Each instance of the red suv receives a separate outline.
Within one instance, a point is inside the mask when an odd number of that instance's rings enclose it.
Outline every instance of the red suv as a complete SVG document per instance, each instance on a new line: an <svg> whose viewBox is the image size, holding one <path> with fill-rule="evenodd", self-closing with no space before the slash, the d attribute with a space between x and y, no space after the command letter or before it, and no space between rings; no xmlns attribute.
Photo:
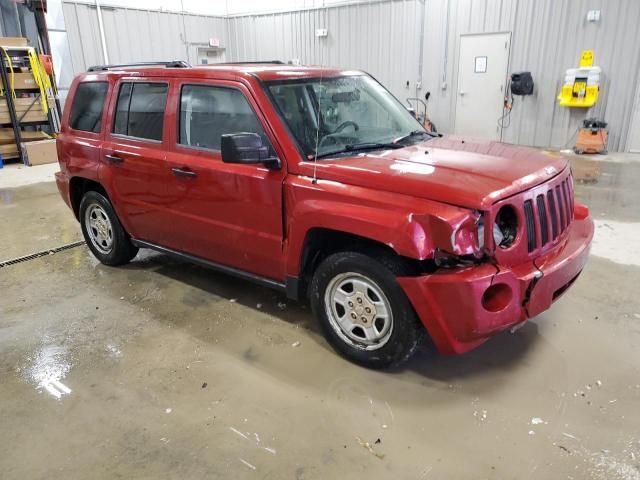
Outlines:
<svg viewBox="0 0 640 480"><path fill-rule="evenodd" d="M362 72L263 63L191 67L178 61L167 64L95 67L75 78L69 93L57 146L61 171L55 175L60 193L80 222L88 246L102 263L115 266L133 260L139 248L151 248L280 290L293 299L308 298L331 346L352 361L379 369L408 359L426 333L441 353L462 353L480 345L489 337L541 313L568 289L585 267L594 226L586 207L574 201L572 176L567 161L557 154L498 143L443 136L425 131L407 109L373 78Z"/></svg>

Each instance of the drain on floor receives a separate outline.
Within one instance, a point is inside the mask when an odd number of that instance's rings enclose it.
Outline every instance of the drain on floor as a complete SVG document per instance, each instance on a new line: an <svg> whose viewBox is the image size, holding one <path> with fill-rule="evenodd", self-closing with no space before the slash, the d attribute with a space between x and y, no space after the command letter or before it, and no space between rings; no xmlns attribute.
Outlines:
<svg viewBox="0 0 640 480"><path fill-rule="evenodd" d="M36 259L45 256L53 254L73 248L86 244L83 240L56 247L27 255L4 261L0 261L0 268Z"/></svg>

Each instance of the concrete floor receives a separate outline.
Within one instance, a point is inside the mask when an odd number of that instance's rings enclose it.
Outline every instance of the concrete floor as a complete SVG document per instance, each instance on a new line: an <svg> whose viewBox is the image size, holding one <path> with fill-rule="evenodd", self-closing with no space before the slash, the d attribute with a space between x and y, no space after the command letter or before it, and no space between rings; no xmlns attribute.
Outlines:
<svg viewBox="0 0 640 480"><path fill-rule="evenodd" d="M146 251L126 268L100 266L84 246L0 269L0 433L0 479L78 478L283 479L371 478L420 479L640 479L640 295L640 228L640 162L622 160L613 162L574 158L578 199L589 204L598 225L592 259L572 290L551 309L513 334L504 333L463 357L442 357L423 350L404 368L389 372L369 371L350 364L333 353L322 338L306 306L289 302L272 291ZM50 182L3 189L0 171L0 261L79 240L79 227Z"/></svg>

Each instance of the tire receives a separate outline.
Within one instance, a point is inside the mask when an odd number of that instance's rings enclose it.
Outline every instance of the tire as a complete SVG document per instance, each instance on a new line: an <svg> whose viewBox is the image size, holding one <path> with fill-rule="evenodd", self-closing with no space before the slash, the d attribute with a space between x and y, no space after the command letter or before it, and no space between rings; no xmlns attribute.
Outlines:
<svg viewBox="0 0 640 480"><path fill-rule="evenodd" d="M85 241L95 257L103 264L113 266L125 264L136 256L139 249L132 244L128 235L123 228L108 199L97 191L89 191L83 197L80 205L79 216L82 231Z"/></svg>
<svg viewBox="0 0 640 480"><path fill-rule="evenodd" d="M319 321L326 339L336 351L354 363L373 369L381 369L398 365L408 360L418 347L426 332L404 292L396 280L396 276L409 274L411 270L398 259L385 255L374 257L356 252L347 251L333 254L324 259L315 271L310 288L310 302L314 315Z"/></svg>

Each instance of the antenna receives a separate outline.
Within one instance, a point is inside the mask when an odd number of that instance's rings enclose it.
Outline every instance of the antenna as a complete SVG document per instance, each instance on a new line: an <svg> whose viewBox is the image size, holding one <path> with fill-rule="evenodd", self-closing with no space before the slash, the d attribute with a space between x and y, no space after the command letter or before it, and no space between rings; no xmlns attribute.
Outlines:
<svg viewBox="0 0 640 480"><path fill-rule="evenodd" d="M312 183L317 185L317 161L319 142L320 116L321 106L320 93L317 97L317 105L316 128L316 139L314 155L314 159L313 174ZM319 89L321 94L322 83L323 81L324 68L323 61L323 50L321 47L320 52L320 65L321 69L320 76ZM321 37L317 35L316 36L317 39L324 38L324 36ZM326 8L325 11L325 23L327 18L326 13ZM326 43L324 48L327 48Z"/></svg>

